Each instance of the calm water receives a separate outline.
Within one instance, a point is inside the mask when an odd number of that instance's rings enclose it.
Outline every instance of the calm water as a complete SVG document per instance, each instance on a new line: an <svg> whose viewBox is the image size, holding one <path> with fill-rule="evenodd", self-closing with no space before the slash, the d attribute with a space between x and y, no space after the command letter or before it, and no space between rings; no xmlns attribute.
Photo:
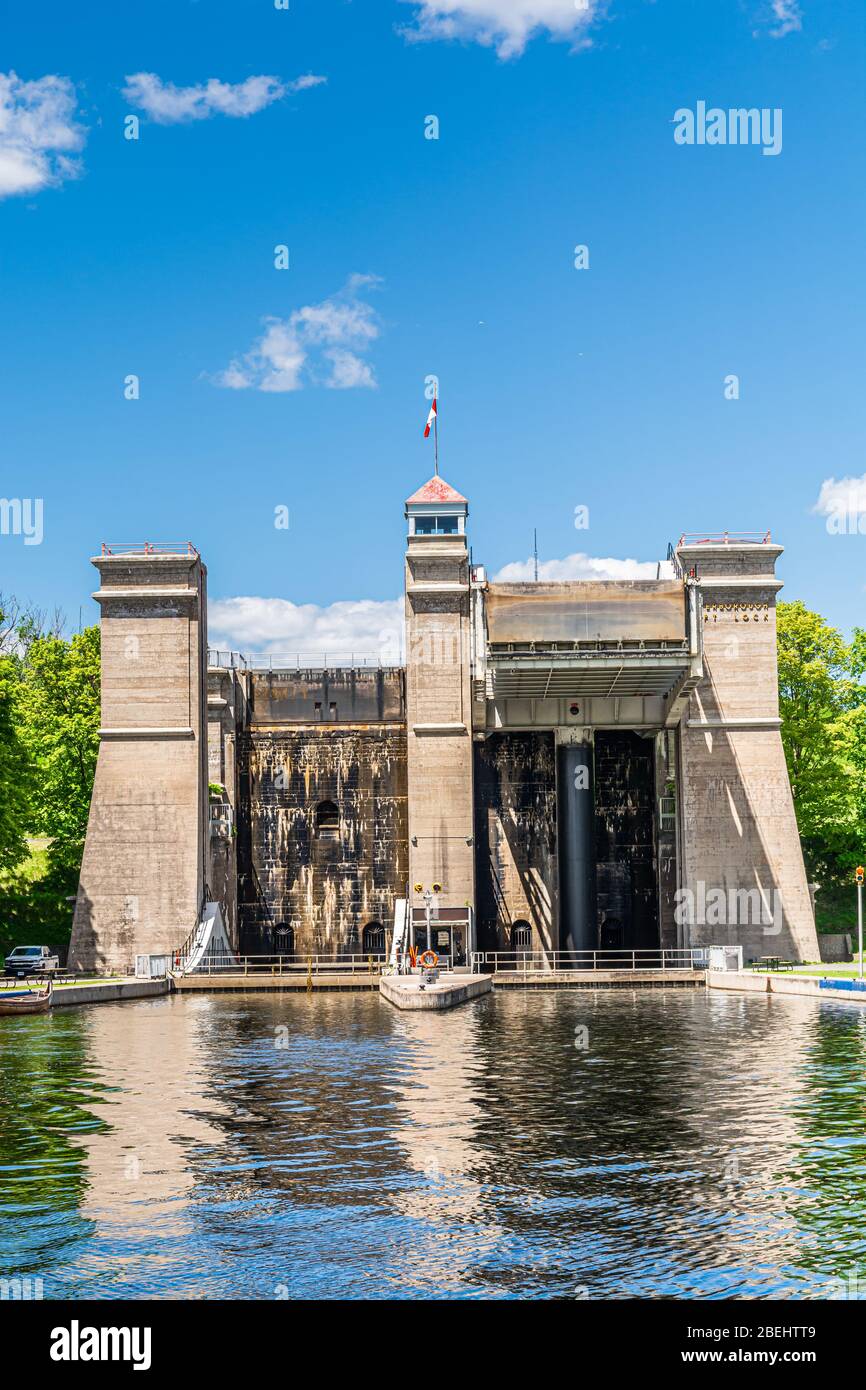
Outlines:
<svg viewBox="0 0 866 1390"><path fill-rule="evenodd" d="M805 999L675 991L659 993L499 993L444 1016L400 1014L374 996L189 996L57 1012L45 1018L0 1020L0 1275L43 1277L45 1297L167 1297L828 1297L839 1280L866 1273L866 1010Z"/></svg>

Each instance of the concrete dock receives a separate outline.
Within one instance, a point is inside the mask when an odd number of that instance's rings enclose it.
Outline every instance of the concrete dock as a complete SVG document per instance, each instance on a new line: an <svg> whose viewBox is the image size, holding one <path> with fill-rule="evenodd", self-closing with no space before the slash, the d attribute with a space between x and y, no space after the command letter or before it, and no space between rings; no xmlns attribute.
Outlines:
<svg viewBox="0 0 866 1390"><path fill-rule="evenodd" d="M347 992L356 991L373 991L377 989L380 977L377 972L316 972L309 976L304 971L246 974L239 972L222 971L211 974L172 975L172 989L177 992L272 992L297 993L327 991Z"/></svg>
<svg viewBox="0 0 866 1390"><path fill-rule="evenodd" d="M707 973L707 984L710 989L755 992L766 994L809 996L823 1000L866 1005L866 988L857 980L839 980L829 976L808 976L787 972L782 974L748 971L737 972L711 971Z"/></svg>
<svg viewBox="0 0 866 1390"><path fill-rule="evenodd" d="M59 983L54 986L52 997L52 1008L153 997L169 994L170 984L168 978L142 979L132 976L108 980L93 980L84 982ZM35 987L32 979L21 983L31 988Z"/></svg>
<svg viewBox="0 0 866 1390"><path fill-rule="evenodd" d="M420 975L392 975L380 977L379 988L381 996L400 1009L416 1009L439 1010L450 1008L489 993L493 987L493 977L489 975L478 975L443 973L432 983L426 983Z"/></svg>
<svg viewBox="0 0 866 1390"><path fill-rule="evenodd" d="M491 976L496 989L632 989L693 988L705 985L707 972L702 969L639 969L584 970L576 969L540 971L501 970Z"/></svg>

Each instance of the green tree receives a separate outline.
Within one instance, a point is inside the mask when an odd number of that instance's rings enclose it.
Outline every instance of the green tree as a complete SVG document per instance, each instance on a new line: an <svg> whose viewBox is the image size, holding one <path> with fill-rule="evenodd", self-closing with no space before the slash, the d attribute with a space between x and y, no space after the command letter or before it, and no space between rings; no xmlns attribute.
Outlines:
<svg viewBox="0 0 866 1390"><path fill-rule="evenodd" d="M866 846L866 689L860 679L866 666L866 634L857 630L851 643L801 601L778 604L777 615L780 708L782 732L800 834L809 871L826 881L839 882L862 857Z"/></svg>
<svg viewBox="0 0 866 1390"><path fill-rule="evenodd" d="M99 742L100 706L100 651L99 628L91 627L67 640L55 635L37 636L27 643L22 663L21 734L34 768L30 821L33 834L50 837L49 861L52 868L76 878L82 855Z"/></svg>
<svg viewBox="0 0 866 1390"><path fill-rule="evenodd" d="M19 684L18 668L14 657L0 654L0 873L5 873L21 864L27 856L28 788L30 768L18 728L19 717L18 704Z"/></svg>

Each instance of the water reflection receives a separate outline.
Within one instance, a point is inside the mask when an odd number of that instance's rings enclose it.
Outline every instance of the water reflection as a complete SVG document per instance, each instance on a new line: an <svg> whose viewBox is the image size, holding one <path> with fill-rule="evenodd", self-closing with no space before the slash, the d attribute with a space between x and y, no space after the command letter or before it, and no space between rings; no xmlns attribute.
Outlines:
<svg viewBox="0 0 866 1390"><path fill-rule="evenodd" d="M866 1013L841 1004L695 991L589 993L499 993L447 1015L398 1013L372 995L176 997L0 1021L0 1273L43 1277L47 1297L590 1297L826 1297L836 1279L866 1274Z"/></svg>

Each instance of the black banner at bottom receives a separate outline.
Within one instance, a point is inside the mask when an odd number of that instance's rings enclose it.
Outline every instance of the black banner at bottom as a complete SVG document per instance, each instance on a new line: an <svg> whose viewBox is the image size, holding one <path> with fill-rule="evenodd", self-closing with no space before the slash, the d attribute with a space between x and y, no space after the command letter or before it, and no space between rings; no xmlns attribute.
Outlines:
<svg viewBox="0 0 866 1390"><path fill-rule="evenodd" d="M538 1302L457 1300L434 1304L402 1300L301 1303L297 1302L144 1301L71 1303L6 1300L0 1302L0 1324L7 1346L22 1354L29 1370L60 1384L71 1376L91 1379L103 1369L142 1376L193 1372L217 1377L273 1374L274 1361L286 1356L285 1374L297 1369L297 1355L314 1356L329 1370L354 1364L366 1375L377 1373L370 1356L402 1350L429 1375L439 1354L450 1361L457 1339L477 1337L476 1353L488 1370L516 1354L574 1355L579 1342L581 1360L603 1358L608 1374L680 1371L700 1378L708 1368L732 1369L758 1367L771 1375L802 1367L825 1376L851 1363L863 1318L858 1298L835 1301L542 1301Z"/></svg>

